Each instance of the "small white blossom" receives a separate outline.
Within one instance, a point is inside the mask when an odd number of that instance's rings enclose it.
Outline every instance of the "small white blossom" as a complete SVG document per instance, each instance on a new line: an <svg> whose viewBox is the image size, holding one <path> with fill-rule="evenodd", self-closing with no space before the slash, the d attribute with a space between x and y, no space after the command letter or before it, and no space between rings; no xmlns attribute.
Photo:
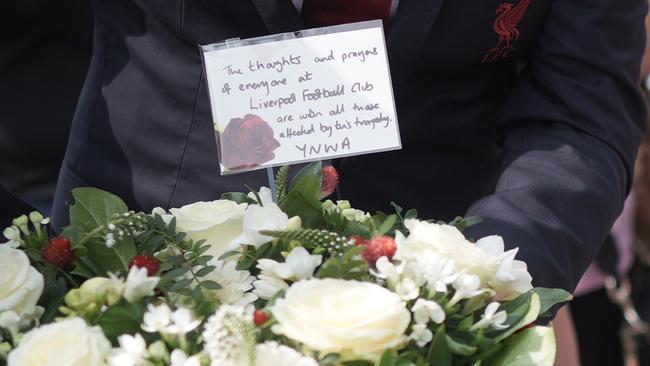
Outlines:
<svg viewBox="0 0 650 366"><path fill-rule="evenodd" d="M405 278L398 282L395 288L395 292L399 295L401 299L406 301L416 299L419 295L419 291L420 291L419 287L411 278Z"/></svg>
<svg viewBox="0 0 650 366"><path fill-rule="evenodd" d="M484 293L484 289L480 289L481 281L479 277L475 275L461 274L452 284L455 290L456 290L451 300L449 301L448 306L452 306L462 299L466 299L470 298L475 297Z"/></svg>
<svg viewBox="0 0 650 366"><path fill-rule="evenodd" d="M318 366L317 361L310 357L304 355L294 349L287 346L278 344L277 342L268 341L256 346L256 353L255 366L275 366L279 365L296 366Z"/></svg>
<svg viewBox="0 0 650 366"><path fill-rule="evenodd" d="M147 296L154 295L154 288L158 285L159 279L158 277L149 277L147 268L140 268L136 266L132 266L127 276L123 295L126 300L130 302L135 302Z"/></svg>
<svg viewBox="0 0 650 366"><path fill-rule="evenodd" d="M497 258L499 262L494 278L489 283L493 289L499 292L511 293L515 295L524 293L532 289L532 277L528 271L526 263L515 259L518 252L518 248L507 251L504 250L505 245L502 237L494 235L479 239L476 243L477 247L489 255Z"/></svg>
<svg viewBox="0 0 650 366"><path fill-rule="evenodd" d="M423 347L429 343L433 340L433 334L431 330L427 328L425 324L416 324L412 326L412 332L409 336L409 339L415 341L418 347Z"/></svg>
<svg viewBox="0 0 650 366"><path fill-rule="evenodd" d="M144 314L143 319L142 329L151 333L157 333L179 335L183 335L195 329L200 325L200 321L195 319L190 311L185 308L180 308L172 312L168 305L164 304L156 306L149 304L147 312Z"/></svg>
<svg viewBox="0 0 650 366"><path fill-rule="evenodd" d="M491 326L496 329L501 330L509 327L503 323L507 320L507 312L502 310L502 311L497 312L500 305L498 302L491 302L486 308L480 320L471 327L470 330L475 331L475 330Z"/></svg>
<svg viewBox="0 0 650 366"><path fill-rule="evenodd" d="M296 247L289 253L285 259L285 263L280 263L276 261L268 259L259 259L257 266L265 275L274 276L286 280L294 281L311 278L315 270L322 262L322 255L310 255L308 251L302 247Z"/></svg>
<svg viewBox="0 0 650 366"><path fill-rule="evenodd" d="M143 320L142 329L149 333L153 333L164 332L167 328L171 322L171 318L172 312L168 305L163 303L157 306L152 304L148 304L148 309L143 316Z"/></svg>
<svg viewBox="0 0 650 366"><path fill-rule="evenodd" d="M171 324L165 329L165 333L170 334L177 334L182 335L187 333L195 329L200 325L200 321L195 319L192 314L191 311L185 308L179 308L172 313L171 318Z"/></svg>
<svg viewBox="0 0 650 366"><path fill-rule="evenodd" d="M199 358L195 355L195 356L188 357L185 352L179 349L175 349L171 354L170 358L171 364L170 366L200 366L200 362Z"/></svg>
<svg viewBox="0 0 650 366"><path fill-rule="evenodd" d="M144 365L147 354L146 348L147 348L146 342L140 334L135 334L135 336L126 334L118 337L119 348L114 348L112 357L111 358L111 366L133 366Z"/></svg>
<svg viewBox="0 0 650 366"><path fill-rule="evenodd" d="M243 244L251 245L257 247L275 239L271 237L263 235L259 232L266 230L285 230L288 226L288 216L280 209L278 205L272 202L267 202L264 206L256 205L249 205L244 214L243 219L243 233L230 242L228 249L233 251Z"/></svg>
<svg viewBox="0 0 650 366"><path fill-rule="evenodd" d="M207 290L214 294L222 304L245 305L253 302L258 299L256 295L250 291L254 288L252 284L255 278L251 276L249 271L236 269L237 261L225 261L213 259L207 264L217 267L203 278L206 280L211 280L219 284L222 288L215 290Z"/></svg>
<svg viewBox="0 0 650 366"><path fill-rule="evenodd" d="M386 256L382 256L375 262L376 272L372 269L370 270L373 275L379 278L384 279L388 282L389 286L394 288L394 287L398 282L400 277L404 270L404 265L399 265L397 266L389 260Z"/></svg>
<svg viewBox="0 0 650 366"><path fill-rule="evenodd" d="M435 323L440 324L445 321L446 315L443 309L439 304L434 301L427 300L423 299L418 299L415 303L411 310L414 315L414 319L417 324L426 324L430 321L434 321Z"/></svg>
<svg viewBox="0 0 650 366"><path fill-rule="evenodd" d="M262 299L267 300L271 299L271 298L280 291L285 290L290 287L285 281L277 277L268 275L260 274L257 280L253 282L254 290L253 292Z"/></svg>
<svg viewBox="0 0 650 366"><path fill-rule="evenodd" d="M263 206L264 206L268 204L273 203L272 192L268 187L261 187L257 193L261 201L262 202L257 202ZM257 198L253 192L249 192L247 196L251 199L257 201Z"/></svg>

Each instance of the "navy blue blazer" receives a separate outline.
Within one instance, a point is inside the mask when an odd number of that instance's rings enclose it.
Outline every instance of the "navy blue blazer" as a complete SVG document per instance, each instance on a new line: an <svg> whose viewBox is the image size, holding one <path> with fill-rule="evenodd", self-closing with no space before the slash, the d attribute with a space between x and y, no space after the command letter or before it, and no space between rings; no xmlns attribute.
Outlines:
<svg viewBox="0 0 650 366"><path fill-rule="evenodd" d="M638 86L640 58L645 44L644 21L647 0L402 0L386 36L404 150L340 160L341 194L359 208L388 210L391 199L408 208L417 207L423 217L445 219L464 214L482 216L486 222L470 230L473 236L502 234L509 246L518 246L538 285L573 289L620 211L630 185L635 154L642 137L645 108ZM93 59L77 109L67 153L60 176L53 220L58 226L65 224L71 189L77 186L96 186L119 194L135 209L178 206L197 200L217 199L223 191L242 190L244 184L265 185L264 172L223 177L219 175L206 82L197 45L301 29L303 25L290 0L94 0L96 20Z"/></svg>

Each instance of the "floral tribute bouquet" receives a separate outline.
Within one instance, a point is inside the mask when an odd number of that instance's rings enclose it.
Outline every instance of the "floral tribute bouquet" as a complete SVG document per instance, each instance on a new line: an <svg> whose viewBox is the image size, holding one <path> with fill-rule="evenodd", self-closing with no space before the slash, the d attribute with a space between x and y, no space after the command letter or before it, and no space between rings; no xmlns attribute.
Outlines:
<svg viewBox="0 0 650 366"><path fill-rule="evenodd" d="M470 242L461 232L475 220L459 218L448 224L417 219L416 210L404 211L396 204L394 214L377 213L373 215L352 208L347 201L321 201L335 189L338 178L335 169L313 162L287 183L287 167L278 171L276 202L267 188L247 193L229 193L214 202L199 202L166 211L156 208L151 214L130 211L120 198L95 188L76 188L70 212L70 224L60 235L51 237L47 220L37 212L16 218L3 234L9 241L0 247L0 362L13 366L76 365L270 366L281 365L311 366L504 365L552 365L555 354L555 340L551 327L533 325L556 304L571 299L565 291L532 287L526 264L515 259L517 250L504 251L504 241L496 235Z"/></svg>

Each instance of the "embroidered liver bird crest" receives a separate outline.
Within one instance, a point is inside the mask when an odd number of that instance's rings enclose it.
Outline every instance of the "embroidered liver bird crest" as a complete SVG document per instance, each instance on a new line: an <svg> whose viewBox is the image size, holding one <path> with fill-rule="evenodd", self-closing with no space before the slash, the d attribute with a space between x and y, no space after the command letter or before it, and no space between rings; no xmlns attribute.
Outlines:
<svg viewBox="0 0 650 366"><path fill-rule="evenodd" d="M517 5L510 3L503 3L498 6L496 13L498 15L493 24L493 28L498 37L498 41L496 46L488 51L481 62L487 62L508 57L509 51L513 49L513 42L519 38L520 32L518 26L527 10L531 0L521 0Z"/></svg>

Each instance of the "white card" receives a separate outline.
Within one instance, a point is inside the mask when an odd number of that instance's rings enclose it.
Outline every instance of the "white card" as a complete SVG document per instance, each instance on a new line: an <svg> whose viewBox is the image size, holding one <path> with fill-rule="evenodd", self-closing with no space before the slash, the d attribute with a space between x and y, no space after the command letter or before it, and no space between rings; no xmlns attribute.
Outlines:
<svg viewBox="0 0 650 366"><path fill-rule="evenodd" d="M381 20L322 28L302 32L300 39L288 34L202 47L219 152L222 174L230 174L274 166L400 149L401 145Z"/></svg>

